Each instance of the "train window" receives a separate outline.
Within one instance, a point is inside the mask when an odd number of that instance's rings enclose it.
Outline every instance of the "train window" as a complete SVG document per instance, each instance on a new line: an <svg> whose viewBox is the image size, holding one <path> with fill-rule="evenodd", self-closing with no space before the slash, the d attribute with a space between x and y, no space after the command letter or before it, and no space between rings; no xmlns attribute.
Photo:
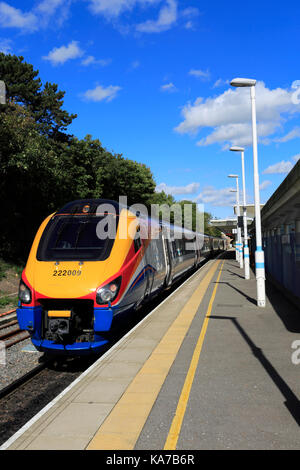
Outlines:
<svg viewBox="0 0 300 470"><path fill-rule="evenodd" d="M107 258L111 251L115 238L107 236L104 240L97 236L97 226L100 221L109 216L93 216L87 215L85 216L57 216L50 220L44 231L40 241L37 253L37 259L43 261L62 260L102 260Z"/></svg>
<svg viewBox="0 0 300 470"><path fill-rule="evenodd" d="M182 240L178 239L176 239L174 243L175 245L175 257L180 257L182 254Z"/></svg>
<svg viewBox="0 0 300 470"><path fill-rule="evenodd" d="M186 254L185 240L183 239L177 239L172 242L173 257L176 258L177 258Z"/></svg>
<svg viewBox="0 0 300 470"><path fill-rule="evenodd" d="M208 251L210 250L210 242L209 238L206 238L205 241L205 250Z"/></svg>
<svg viewBox="0 0 300 470"><path fill-rule="evenodd" d="M187 255L192 254L194 257L194 253L196 249L196 237L192 238L187 237L184 233L183 236L183 254Z"/></svg>

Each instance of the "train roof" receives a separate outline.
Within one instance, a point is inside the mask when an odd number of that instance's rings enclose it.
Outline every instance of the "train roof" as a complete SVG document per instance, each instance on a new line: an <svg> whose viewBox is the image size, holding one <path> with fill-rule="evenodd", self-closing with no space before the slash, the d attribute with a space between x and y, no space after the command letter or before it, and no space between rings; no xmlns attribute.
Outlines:
<svg viewBox="0 0 300 470"><path fill-rule="evenodd" d="M86 199L81 199L69 202L55 213L58 215L71 214L69 215L87 213L92 214L96 214L97 208L101 205L110 205L114 207L116 215L119 215L122 208L126 207L119 204L119 203L113 200L96 198L90 198ZM89 210L83 210L86 208Z"/></svg>
<svg viewBox="0 0 300 470"><path fill-rule="evenodd" d="M128 206L124 205L116 201L108 199L96 198L88 198L86 199L80 199L70 202L65 205L54 214L57 215L66 215L87 214L91 215L93 214L97 215L97 210L100 205L107 206L111 205L114 209L114 215L120 215L122 209L133 210ZM184 229L185 232L194 233L211 238L216 238L221 239L223 238L199 232L194 232L181 226L176 225L151 217L147 214L140 213L139 215L143 218L154 221L162 225L162 226L169 227L173 230L180 229L180 230Z"/></svg>

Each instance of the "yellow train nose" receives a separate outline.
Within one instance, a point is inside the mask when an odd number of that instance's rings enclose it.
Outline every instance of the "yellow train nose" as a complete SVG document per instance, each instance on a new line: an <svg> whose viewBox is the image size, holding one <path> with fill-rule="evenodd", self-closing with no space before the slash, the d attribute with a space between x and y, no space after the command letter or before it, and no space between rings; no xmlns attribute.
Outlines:
<svg viewBox="0 0 300 470"><path fill-rule="evenodd" d="M40 294L47 297L54 298L76 298L86 296L94 292L100 284L106 280L106 273L107 271L105 262L87 262L81 265L77 262L62 262L58 264L51 262L40 262L36 261L33 270L28 270L27 276L29 281L34 287L37 297Z"/></svg>

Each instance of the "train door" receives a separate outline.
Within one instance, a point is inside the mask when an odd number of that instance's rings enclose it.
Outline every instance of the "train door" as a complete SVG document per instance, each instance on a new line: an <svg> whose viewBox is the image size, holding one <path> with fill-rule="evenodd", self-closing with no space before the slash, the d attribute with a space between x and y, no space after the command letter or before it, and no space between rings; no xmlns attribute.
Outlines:
<svg viewBox="0 0 300 470"><path fill-rule="evenodd" d="M144 299L145 299L150 295L152 288L153 281L154 279L154 275L150 271L146 271L145 273L146 277L146 287L144 295Z"/></svg>
<svg viewBox="0 0 300 470"><path fill-rule="evenodd" d="M195 237L193 241L189 243L193 243L194 257L194 266L197 266L199 262L199 255L197 239L197 238L195 233Z"/></svg>
<svg viewBox="0 0 300 470"><path fill-rule="evenodd" d="M172 260L171 255L169 238L168 238L165 230L163 226L162 229L161 234L163 243L165 260L166 269L165 284L168 286L170 286L172 282Z"/></svg>
<svg viewBox="0 0 300 470"><path fill-rule="evenodd" d="M201 247L200 238L198 234L196 234L195 243L195 248L197 256L197 267L201 262Z"/></svg>
<svg viewBox="0 0 300 470"><path fill-rule="evenodd" d="M154 268L153 266L151 252L152 252L151 241L150 242L145 252L144 261L145 259L145 268L144 266L145 271L144 273L146 281L146 286L144 295L144 299L146 299L151 294L153 282L154 282Z"/></svg>

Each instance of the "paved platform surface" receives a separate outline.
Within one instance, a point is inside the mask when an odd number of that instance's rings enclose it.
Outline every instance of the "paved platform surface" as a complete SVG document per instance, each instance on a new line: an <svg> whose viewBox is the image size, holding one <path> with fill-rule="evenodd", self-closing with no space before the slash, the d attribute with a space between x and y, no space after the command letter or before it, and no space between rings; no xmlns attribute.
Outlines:
<svg viewBox="0 0 300 470"><path fill-rule="evenodd" d="M300 438L300 362L300 316L300 312L271 285L267 284L267 308L256 307L256 282L252 272L250 281L243 280L243 272L233 258L234 252L228 252L218 260L211 260L110 351L100 359L53 402L6 443L1 449L125 449L129 450L264 449L298 449Z"/></svg>

